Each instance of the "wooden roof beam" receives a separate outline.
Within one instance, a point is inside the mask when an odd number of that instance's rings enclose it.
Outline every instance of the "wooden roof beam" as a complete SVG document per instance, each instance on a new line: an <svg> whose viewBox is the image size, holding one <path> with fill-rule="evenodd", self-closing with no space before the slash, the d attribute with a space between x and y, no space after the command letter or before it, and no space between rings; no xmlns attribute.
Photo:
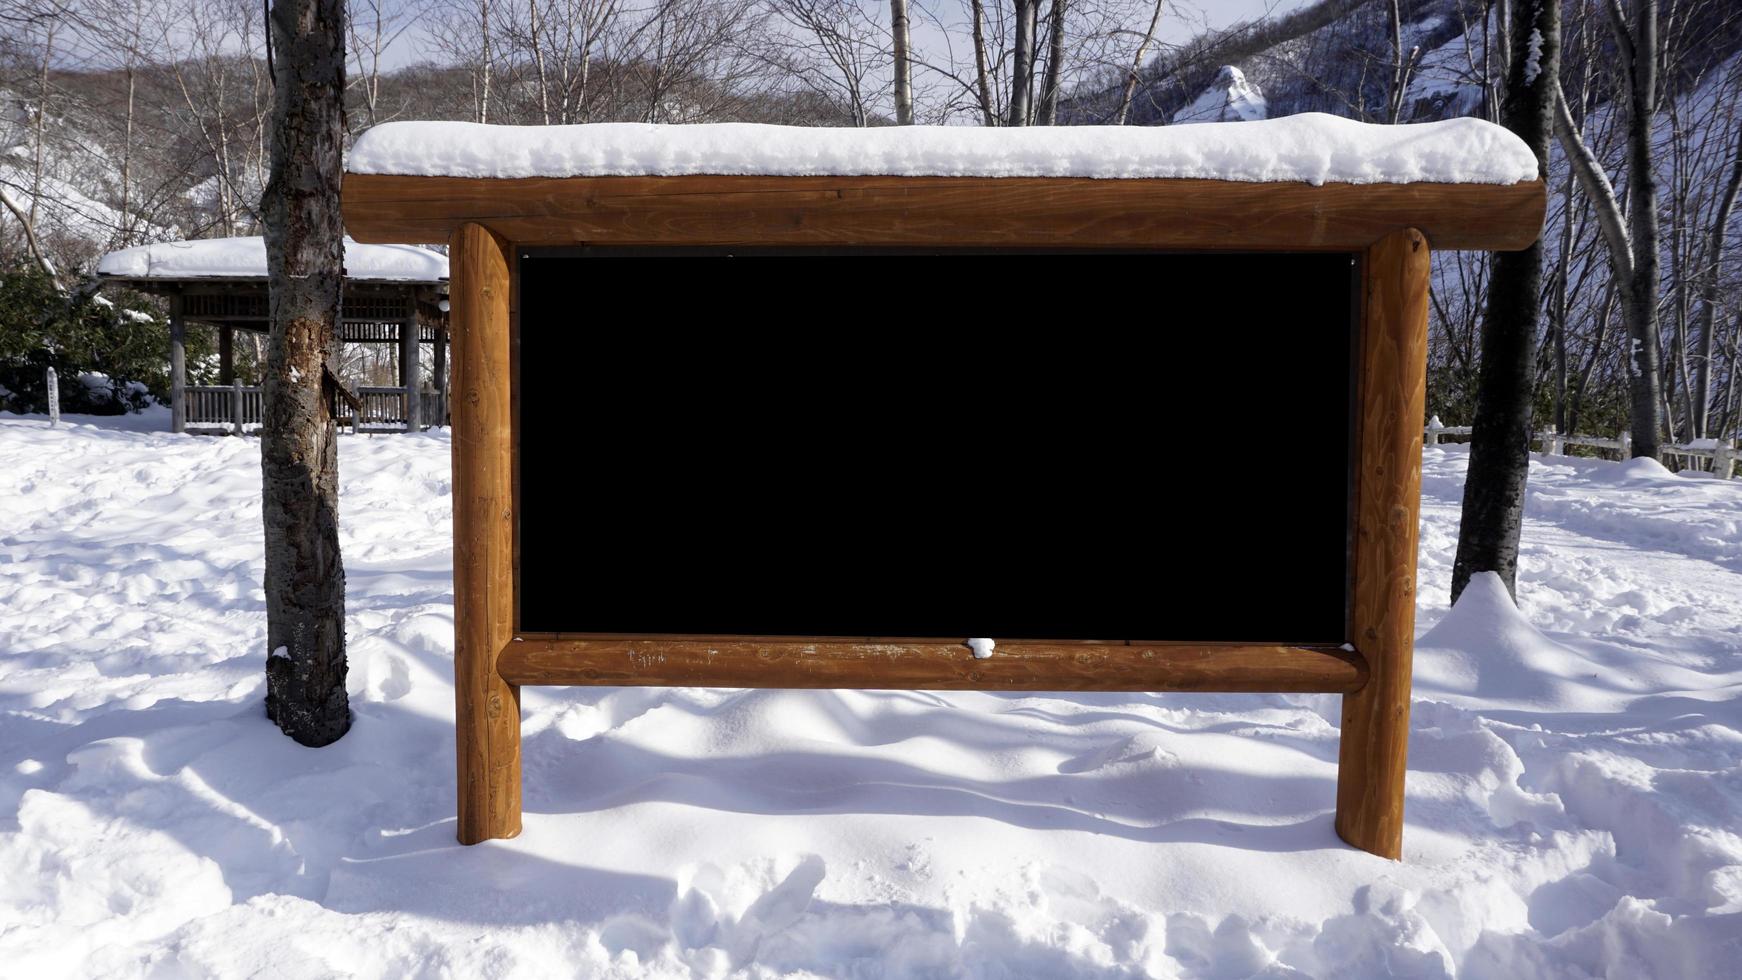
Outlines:
<svg viewBox="0 0 1742 980"><path fill-rule="evenodd" d="M1434 249L1518 250L1539 237L1547 205L1541 181L1512 184L1307 184L1178 179L928 177L652 176L492 179L348 173L343 182L346 230L358 241L380 243L445 241L464 223L477 223L516 245L751 245L1189 249L1355 251L1406 228L1419 228Z"/></svg>

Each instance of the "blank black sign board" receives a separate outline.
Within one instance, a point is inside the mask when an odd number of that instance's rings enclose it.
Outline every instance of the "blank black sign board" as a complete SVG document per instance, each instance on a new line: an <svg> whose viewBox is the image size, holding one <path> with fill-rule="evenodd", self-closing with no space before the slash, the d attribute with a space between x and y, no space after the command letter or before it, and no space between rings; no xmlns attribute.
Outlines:
<svg viewBox="0 0 1742 980"><path fill-rule="evenodd" d="M1348 640L1353 371L1359 268L1349 253L1243 254L890 252L576 248L517 251L518 627L524 633L1326 643Z"/></svg>

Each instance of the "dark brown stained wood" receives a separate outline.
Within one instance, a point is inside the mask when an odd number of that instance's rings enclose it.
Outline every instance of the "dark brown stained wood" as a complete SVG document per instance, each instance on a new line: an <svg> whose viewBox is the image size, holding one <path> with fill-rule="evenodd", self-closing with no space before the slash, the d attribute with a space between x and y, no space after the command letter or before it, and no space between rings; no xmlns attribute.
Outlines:
<svg viewBox="0 0 1742 980"><path fill-rule="evenodd" d="M1273 692L1350 692L1366 681L1366 666L1358 655L1334 648L1240 645L1040 643L1000 642L990 658L979 660L960 642L771 640L670 638L575 638L530 636L511 641L496 662L504 680L513 685L701 686L717 687L954 690Z"/></svg>
<svg viewBox="0 0 1742 980"><path fill-rule="evenodd" d="M358 241L381 243L444 241L463 222L477 222L517 245L863 245L867 246L1359 250L1392 233L1415 226L1439 249L1513 250L1526 247L1539 236L1547 203L1543 184L1347 184L1261 183L1187 179L680 176L498 179L347 174L343 190L346 227Z"/></svg>
<svg viewBox="0 0 1742 980"><path fill-rule="evenodd" d="M503 681L496 668L496 655L512 636L512 443L509 309L510 267L508 245L477 224L460 225L450 239L450 325L454 355L452 387L452 439L455 607L455 671L459 840L466 844L518 835L521 828L520 722L518 688Z"/></svg>
<svg viewBox="0 0 1742 980"><path fill-rule="evenodd" d="M1408 230L1385 237L1367 250L1363 278L1364 302L1359 380L1357 501L1352 610L1352 641L1366 659L1370 676L1365 687L1344 696L1335 828L1342 838L1356 847L1394 860L1401 857L1413 646L1422 428L1424 408L1430 249L1421 233Z"/></svg>

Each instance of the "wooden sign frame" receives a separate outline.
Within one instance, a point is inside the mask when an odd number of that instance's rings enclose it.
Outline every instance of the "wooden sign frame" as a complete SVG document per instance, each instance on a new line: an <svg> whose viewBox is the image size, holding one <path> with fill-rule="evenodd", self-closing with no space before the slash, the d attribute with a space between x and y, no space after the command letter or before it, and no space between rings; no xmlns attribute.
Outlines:
<svg viewBox="0 0 1742 980"><path fill-rule="evenodd" d="M1547 198L1542 184L1271 184L1173 179L850 177L636 177L492 179L347 174L344 186L346 227L358 241L450 243L458 836L463 844L516 836L521 828L519 687L527 684L971 690L1317 692L1343 695L1335 828L1354 847L1396 860L1401 851L1413 633L1431 241L1436 247L1505 250L1527 248L1540 234ZM959 638L924 640L526 634L515 629L515 506L516 246L599 245L917 246L1352 252L1361 260L1350 627L1353 649L1318 646L1000 642L992 659L975 660Z"/></svg>

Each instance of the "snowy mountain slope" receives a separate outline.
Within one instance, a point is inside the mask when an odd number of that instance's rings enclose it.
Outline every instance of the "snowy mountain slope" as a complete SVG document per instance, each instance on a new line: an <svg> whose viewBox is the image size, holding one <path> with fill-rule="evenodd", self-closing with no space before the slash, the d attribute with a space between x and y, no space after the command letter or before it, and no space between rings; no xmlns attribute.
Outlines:
<svg viewBox="0 0 1742 980"><path fill-rule="evenodd" d="M1242 24L1205 29L1185 43L1165 46L1145 69L1129 118L1136 125L1156 125L1176 121L1208 93L1225 87L1217 78L1230 65L1265 96L1268 119L1314 111L1375 120L1385 119L1394 55L1386 5L1366 0L1320 0L1316 3L1281 5L1267 16ZM1416 56L1398 121L1419 122L1482 114L1484 94L1482 83L1488 39L1501 37L1496 6L1463 0L1408 0L1400 4L1402 50ZM1686 7L1679 14L1690 19L1677 27L1690 39L1684 62L1662 82L1667 89L1683 89L1742 47L1742 39L1724 3ZM1107 120L1120 100L1123 78L1083 87L1071 93L1060 111L1075 123ZM1566 32L1578 30L1577 11L1568 6ZM1600 12L1589 26L1600 34L1608 30Z"/></svg>
<svg viewBox="0 0 1742 980"><path fill-rule="evenodd" d="M1591 460L1534 460L1519 613L1479 582L1456 612L1445 608L1465 453L1455 446L1427 450L1418 664L1405 863L1389 863L1342 846L1331 831L1338 719L1335 697L536 689L524 691L526 831L519 839L462 849L453 840L449 441L445 433L341 440L354 729L335 747L306 750L279 736L262 715L258 443L5 418L0 429L0 976L837 976L1682 978L1729 976L1742 942L1742 487Z"/></svg>
<svg viewBox="0 0 1742 980"><path fill-rule="evenodd" d="M1247 81L1243 72L1234 66L1224 66L1219 72L1214 83L1189 105L1174 114L1171 121L1175 124L1205 122L1252 121L1268 118L1268 104L1261 90Z"/></svg>
<svg viewBox="0 0 1742 980"><path fill-rule="evenodd" d="M129 223L115 204L121 196L116 185L121 168L99 141L76 117L57 114L44 122L49 134L43 141L40 178L35 149L34 102L6 89L0 89L0 188L24 211L34 210L37 233L58 251L68 250L87 258L114 240ZM130 230L138 237L157 238L175 234L135 215Z"/></svg>

